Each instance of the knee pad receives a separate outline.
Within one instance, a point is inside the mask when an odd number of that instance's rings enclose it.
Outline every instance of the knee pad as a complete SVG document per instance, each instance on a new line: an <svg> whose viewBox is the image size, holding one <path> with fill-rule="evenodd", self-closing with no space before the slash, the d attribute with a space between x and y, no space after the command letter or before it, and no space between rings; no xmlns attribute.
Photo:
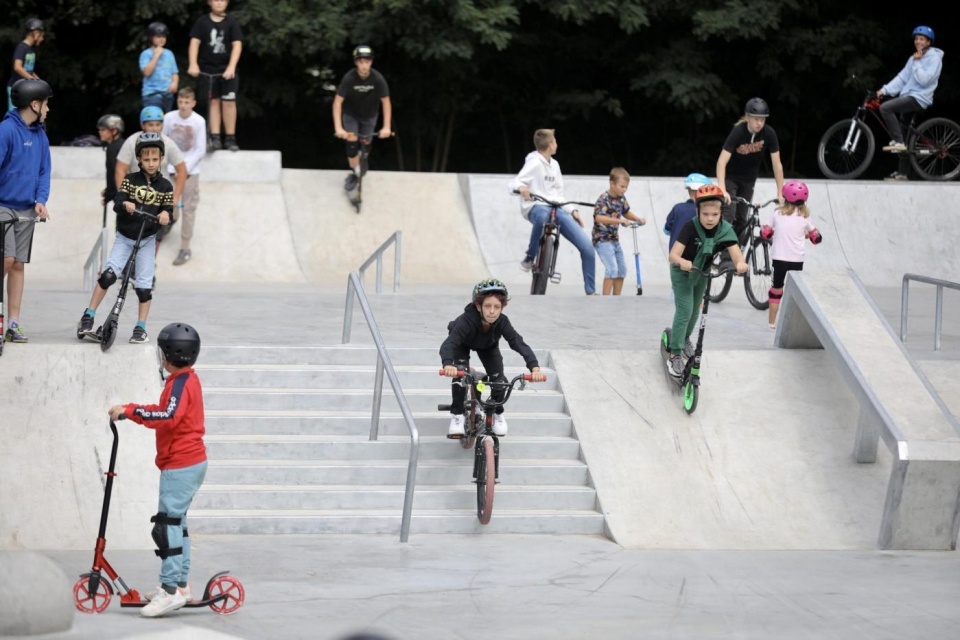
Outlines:
<svg viewBox="0 0 960 640"><path fill-rule="evenodd" d="M351 158L355 157L359 154L360 148L360 144L358 140L348 140L345 144L347 158Z"/></svg>
<svg viewBox="0 0 960 640"><path fill-rule="evenodd" d="M151 535L157 547L155 554L162 559L166 559L167 557L182 554L182 547L170 548L168 539L167 530L167 526L179 526L182 519L170 517L164 512L159 512L149 520L155 524L151 532Z"/></svg>
<svg viewBox="0 0 960 640"><path fill-rule="evenodd" d="M772 303L779 304L783 294L781 289L778 293L775 289L771 288L768 290L769 300Z"/></svg>
<svg viewBox="0 0 960 640"><path fill-rule="evenodd" d="M142 303L149 302L152 298L152 289L148 289L134 288L139 301Z"/></svg>
<svg viewBox="0 0 960 640"><path fill-rule="evenodd" d="M100 274L97 282L100 287L105 290L117 281L117 276L112 268L108 268Z"/></svg>

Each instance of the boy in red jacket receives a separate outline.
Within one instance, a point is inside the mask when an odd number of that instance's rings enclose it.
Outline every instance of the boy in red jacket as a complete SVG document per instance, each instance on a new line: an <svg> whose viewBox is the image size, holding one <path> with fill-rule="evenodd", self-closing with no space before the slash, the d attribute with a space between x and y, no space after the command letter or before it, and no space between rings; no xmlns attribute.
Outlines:
<svg viewBox="0 0 960 640"><path fill-rule="evenodd" d="M204 411L201 385L193 366L199 355L201 341L195 329L184 323L173 323L162 329L157 341L162 360L161 378L164 370L169 373L158 405L117 404L109 409L111 420L129 419L155 431L157 455L155 461L160 473L158 513L150 519L155 523L151 535L158 547L157 554L162 560L159 587L141 613L144 617L157 617L183 607L192 598L187 582L190 560L190 546L186 523L186 513L205 476L207 460L204 442Z"/></svg>

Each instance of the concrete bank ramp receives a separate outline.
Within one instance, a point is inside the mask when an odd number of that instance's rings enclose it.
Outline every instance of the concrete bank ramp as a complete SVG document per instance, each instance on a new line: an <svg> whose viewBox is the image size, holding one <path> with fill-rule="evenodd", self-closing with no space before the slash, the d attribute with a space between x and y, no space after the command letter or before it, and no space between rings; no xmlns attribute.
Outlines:
<svg viewBox="0 0 960 640"><path fill-rule="evenodd" d="M875 464L857 465L850 453L856 428L859 405L823 351L708 351L704 357L700 403L694 414L686 415L674 383L666 379L658 351L554 351L552 355L611 536L625 548L662 549L874 549L892 460L884 448Z"/></svg>

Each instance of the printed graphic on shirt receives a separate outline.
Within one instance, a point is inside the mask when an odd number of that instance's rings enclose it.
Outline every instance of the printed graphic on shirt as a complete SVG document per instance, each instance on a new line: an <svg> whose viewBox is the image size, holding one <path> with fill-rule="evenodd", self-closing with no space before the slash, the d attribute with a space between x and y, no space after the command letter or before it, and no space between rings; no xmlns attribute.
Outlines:
<svg viewBox="0 0 960 640"><path fill-rule="evenodd" d="M23 61L23 66L24 70L31 74L34 70L36 61L36 53L32 52L26 54Z"/></svg>
<svg viewBox="0 0 960 640"><path fill-rule="evenodd" d="M136 203L144 205L154 205L160 207L173 204L173 196L172 192L159 192L151 185L133 185L129 179L124 179L120 191L129 195Z"/></svg>
<svg viewBox="0 0 960 640"><path fill-rule="evenodd" d="M763 139L752 142L739 145L736 149L736 154L744 155L762 152L764 145L764 141Z"/></svg>
<svg viewBox="0 0 960 640"><path fill-rule="evenodd" d="M629 210L629 205L624 197L615 198L606 192L598 199L594 210L595 222L592 231L592 243L595 245L601 242L619 242L619 224L611 225L604 224L596 221L596 216L600 215L618 219L624 216Z"/></svg>
<svg viewBox="0 0 960 640"><path fill-rule="evenodd" d="M210 32L210 39L209 44L214 54L222 54L226 52L226 47L224 43L224 33L213 27Z"/></svg>
<svg viewBox="0 0 960 640"><path fill-rule="evenodd" d="M174 123L170 128L168 134L170 138L174 140L179 149L185 153L190 151L193 147L195 139L195 135L194 128L188 125Z"/></svg>

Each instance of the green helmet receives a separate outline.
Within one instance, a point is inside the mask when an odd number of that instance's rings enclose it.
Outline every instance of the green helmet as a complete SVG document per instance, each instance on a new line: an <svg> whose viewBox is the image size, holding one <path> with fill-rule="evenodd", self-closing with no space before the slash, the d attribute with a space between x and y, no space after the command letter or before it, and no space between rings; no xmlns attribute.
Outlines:
<svg viewBox="0 0 960 640"><path fill-rule="evenodd" d="M494 278L487 278L478 283L473 289L473 297L475 300L480 296L484 296L488 294L500 294L508 298L508 291L506 286L501 280Z"/></svg>

